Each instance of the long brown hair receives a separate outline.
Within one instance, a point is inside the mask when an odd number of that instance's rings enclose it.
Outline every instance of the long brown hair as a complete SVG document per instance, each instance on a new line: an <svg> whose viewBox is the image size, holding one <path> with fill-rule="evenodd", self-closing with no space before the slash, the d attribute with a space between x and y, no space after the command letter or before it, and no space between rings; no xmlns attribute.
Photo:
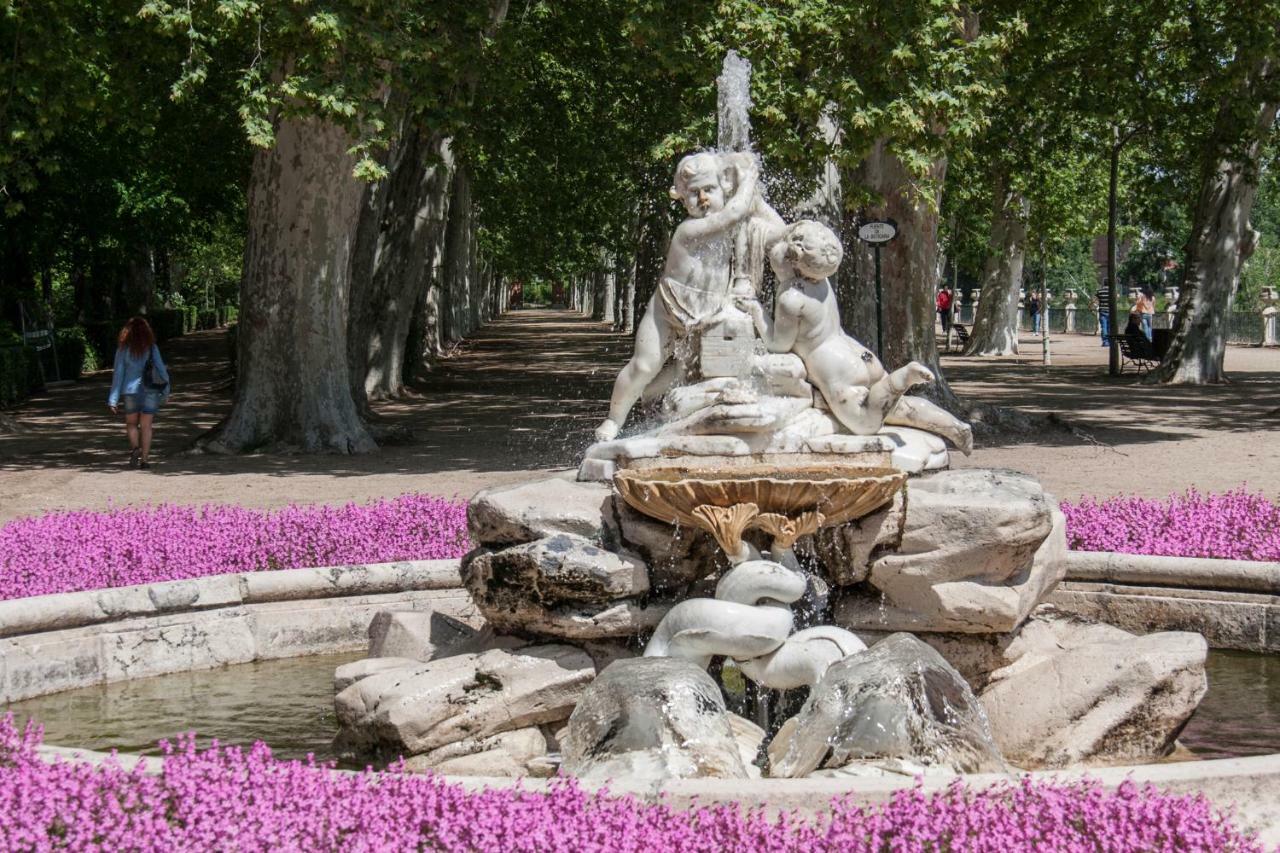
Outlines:
<svg viewBox="0 0 1280 853"><path fill-rule="evenodd" d="M118 337L119 348L127 348L135 357L149 351L155 341L155 336L150 326L145 318L141 316L133 316L121 330Z"/></svg>

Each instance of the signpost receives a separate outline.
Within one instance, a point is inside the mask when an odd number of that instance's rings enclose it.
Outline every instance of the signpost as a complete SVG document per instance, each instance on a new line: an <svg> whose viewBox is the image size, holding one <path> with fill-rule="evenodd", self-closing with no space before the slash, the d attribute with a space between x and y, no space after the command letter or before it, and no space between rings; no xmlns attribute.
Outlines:
<svg viewBox="0 0 1280 853"><path fill-rule="evenodd" d="M877 357L884 359L883 338L883 321L880 254L882 245L895 238L897 231L896 222L891 220L866 222L858 228L858 237L873 247L875 260L875 289Z"/></svg>

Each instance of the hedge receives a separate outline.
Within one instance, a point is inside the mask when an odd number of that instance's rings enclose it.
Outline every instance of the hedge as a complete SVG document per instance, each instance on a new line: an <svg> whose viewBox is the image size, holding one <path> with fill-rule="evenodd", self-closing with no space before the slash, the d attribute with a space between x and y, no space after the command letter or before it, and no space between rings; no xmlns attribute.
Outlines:
<svg viewBox="0 0 1280 853"><path fill-rule="evenodd" d="M9 406L26 398L43 387L42 379L37 354L31 347L19 345L0 347L0 406Z"/></svg>

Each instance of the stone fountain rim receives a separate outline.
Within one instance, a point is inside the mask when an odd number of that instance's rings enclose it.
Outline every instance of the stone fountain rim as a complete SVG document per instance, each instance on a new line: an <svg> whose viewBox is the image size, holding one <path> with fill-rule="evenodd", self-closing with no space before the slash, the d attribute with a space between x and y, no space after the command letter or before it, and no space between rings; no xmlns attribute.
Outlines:
<svg viewBox="0 0 1280 853"><path fill-rule="evenodd" d="M356 636L325 635L317 621L346 622L353 605L403 608L440 607L442 597L460 594L457 559L388 564L372 564L256 572L0 601L0 640L0 661L11 654L29 661L38 652L71 679L50 690L33 689L21 699L123 679L103 679L71 667L82 651L101 648L104 622L110 635L126 627L160 629L187 618L212 628L224 627L229 616L244 618L266 609L307 607L308 640L278 659L355 650L367 644L362 628ZM615 783L609 788L683 806L695 801L732 801L775 808L820 809L834 796L852 795L874 803L916 783L910 776L900 779L682 780L646 787ZM1040 779L1096 778L1111 786L1130 778L1189 793L1218 791L1220 797L1277 808L1271 792L1280 780L1280 753L1259 756L1068 770L1031 771L1025 775ZM1169 587L1193 588L1215 578L1217 588L1239 588L1260 569L1280 573L1280 563L1201 559L1193 561L1104 552L1070 552L1069 562L1103 564L1114 572L1130 565L1146 582L1161 574ZM446 780L472 788L522 785L539 790L548 780L447 776ZM47 760L72 758L101 763L108 755L82 748L45 744L39 749ZM132 677L149 677L212 668L232 661L204 663L188 658L183 667L140 673ZM128 768L139 762L158 770L160 760L122 752L117 759ZM1016 778L993 774L969 774L962 777L970 784L989 784ZM956 776L923 777L927 789L944 786ZM1275 843L1280 843L1280 817L1272 817ZM7 682L15 667L1 666Z"/></svg>

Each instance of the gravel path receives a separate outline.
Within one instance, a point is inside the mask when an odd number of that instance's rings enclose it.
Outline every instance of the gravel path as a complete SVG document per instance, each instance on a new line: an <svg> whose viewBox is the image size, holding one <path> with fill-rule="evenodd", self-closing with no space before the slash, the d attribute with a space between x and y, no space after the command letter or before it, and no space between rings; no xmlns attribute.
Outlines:
<svg viewBox="0 0 1280 853"><path fill-rule="evenodd" d="M56 508L95 508L137 502L230 502L265 508L291 502L342 502L416 491L465 498L484 486L530 479L546 471L575 465L603 412L614 375L630 353L630 340L567 312L524 310L510 313L463 343L408 398L376 404L380 421L404 437L370 456L215 456L182 454L193 438L217 422L231 407L223 332L202 332L174 341L164 349L175 376L175 394L158 419L152 471L127 471L124 431L104 406L111 375L103 371L72 385L52 389L11 412L23 432L0 435L0 522ZM1055 412L1074 428L1000 437L957 464L1018 468L1039 476L1059 497L1129 492L1158 497L1188 486L1220 491L1247 482L1274 495L1280 488L1280 350L1231 347L1226 360L1235 382L1210 388L1148 388L1128 376L1113 380L1105 375L1106 352L1093 337L1065 336L1055 342L1054 365L1047 373L1039 364L1039 339L1024 338L1024 356L1007 359L943 358L944 368L958 394L1038 413Z"/></svg>

